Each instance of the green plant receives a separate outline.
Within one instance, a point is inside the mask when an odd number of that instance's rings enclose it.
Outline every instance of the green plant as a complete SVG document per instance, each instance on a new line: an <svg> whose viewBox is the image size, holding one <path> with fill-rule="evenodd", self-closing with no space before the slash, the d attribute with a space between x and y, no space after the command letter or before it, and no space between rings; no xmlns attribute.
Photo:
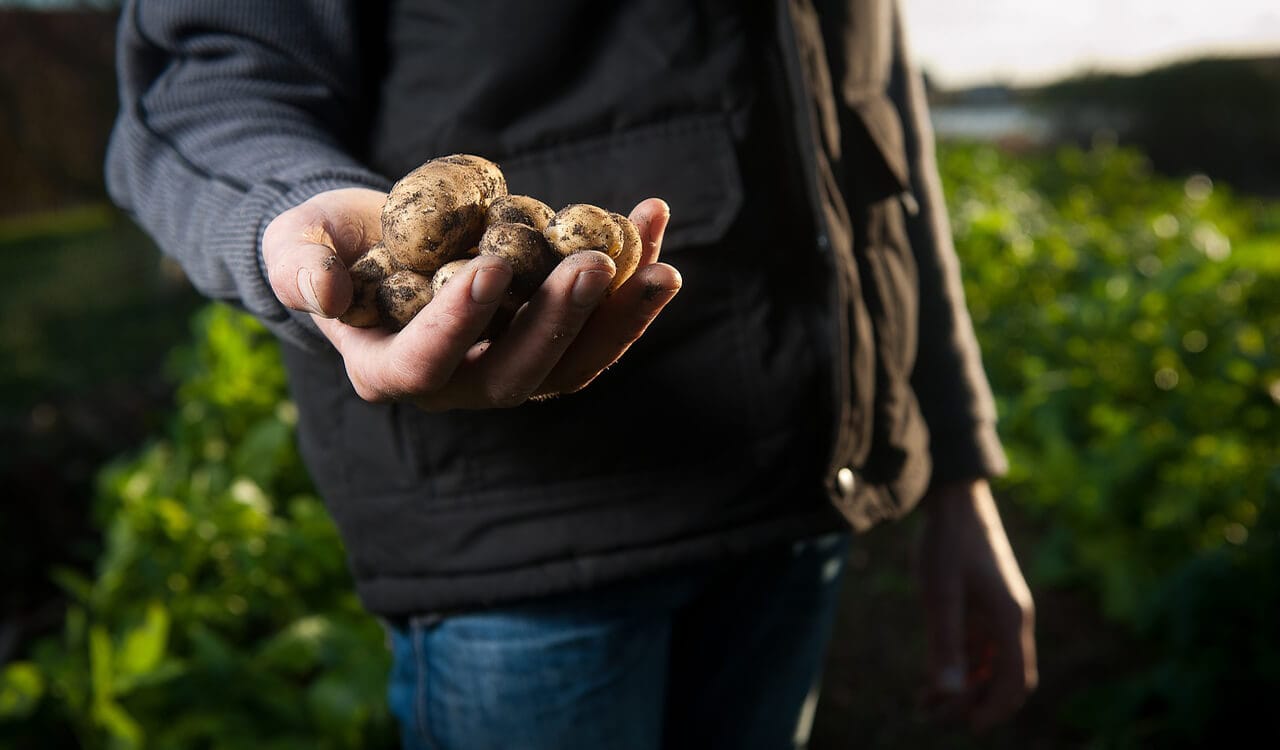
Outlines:
<svg viewBox="0 0 1280 750"><path fill-rule="evenodd" d="M1280 681L1280 647L1264 636L1280 622L1275 578L1280 490L1280 214L1280 205L1235 197L1203 176L1174 180L1157 176L1137 152L1105 147L1013 159L991 148L956 145L941 154L956 239L966 273L966 291L996 395L1012 469L1000 488L1046 529L1029 567L1037 586L1084 585L1098 592L1105 614L1147 644L1146 669L1098 696L1083 696L1072 720L1108 736L1140 742L1205 738L1228 727L1239 706L1253 706L1263 686ZM1251 623L1238 633L1220 622Z"/></svg>
<svg viewBox="0 0 1280 750"><path fill-rule="evenodd" d="M33 714L47 697L86 748L366 748L389 742L391 726L383 697L389 660L379 624L362 610L354 595L337 533L312 491L294 446L295 409L286 396L283 372L274 343L257 322L224 306L210 306L196 317L196 345L174 358L181 380L176 415L167 437L102 471L97 511L105 544L93 581L64 570L56 575L73 598L63 638L38 644L31 661L11 665L0 679L0 718Z"/></svg>

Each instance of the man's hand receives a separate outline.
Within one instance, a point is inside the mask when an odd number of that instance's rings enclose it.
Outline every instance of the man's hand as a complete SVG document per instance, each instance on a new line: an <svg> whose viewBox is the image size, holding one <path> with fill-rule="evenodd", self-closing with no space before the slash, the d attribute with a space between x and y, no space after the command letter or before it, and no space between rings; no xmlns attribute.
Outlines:
<svg viewBox="0 0 1280 750"><path fill-rule="evenodd" d="M926 693L939 718L967 721L974 730L982 731L1012 716L1038 684L1032 597L1012 551L987 482L980 480L947 484L934 488L925 500L927 508L920 553L922 588L925 600L930 655L930 681Z"/></svg>
<svg viewBox="0 0 1280 750"><path fill-rule="evenodd" d="M500 258L484 256L471 260L400 333L351 327L336 320L351 303L352 287L346 268L381 238L380 212L386 193L355 188L325 192L280 215L268 226L263 241L263 255L272 289L287 307L311 313L320 330L343 356L349 377L358 394L368 401L409 400L428 410L511 407L533 398L580 390L617 359L637 340L682 285L675 268L657 261L670 213L665 202L653 198L643 201L630 213L640 232L643 250L638 271L607 299L603 297L616 269L611 259L598 252L577 253L560 263L498 341L476 343L500 304L511 277L510 265Z"/></svg>

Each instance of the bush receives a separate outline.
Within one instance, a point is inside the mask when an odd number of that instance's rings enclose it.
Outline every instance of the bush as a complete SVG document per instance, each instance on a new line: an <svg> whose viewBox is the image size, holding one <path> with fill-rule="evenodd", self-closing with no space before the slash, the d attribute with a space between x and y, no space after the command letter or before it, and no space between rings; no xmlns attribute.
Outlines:
<svg viewBox="0 0 1280 750"><path fill-rule="evenodd" d="M1280 206L1235 198L1200 175L1181 182L1158 177L1137 152L1105 148L1013 160L987 148L956 146L941 155L955 232L966 274L966 290L994 388L1012 468L1002 490L1046 528L1029 567L1036 586L1086 585L1097 591L1105 614L1147 644L1146 668L1112 689L1081 697L1071 720L1107 736L1143 743L1195 741L1237 726L1232 719L1260 704L1267 685L1280 682L1280 648L1269 635L1280 621L1277 539L1280 525L1280 270Z"/></svg>
<svg viewBox="0 0 1280 750"><path fill-rule="evenodd" d="M248 317L223 306L210 306L195 318L195 345L174 358L180 377L176 414L167 437L101 471L97 511L105 545L92 582L64 569L56 576L76 602L68 611L64 638L40 642L31 661L9 665L0 681L0 719L42 712L45 721L70 723L84 748L364 748L391 743L392 728L383 697L389 660L379 624L362 610L353 594L337 532L312 491L294 446L295 407L287 399L279 353L266 331ZM44 693L57 708L40 706Z"/></svg>

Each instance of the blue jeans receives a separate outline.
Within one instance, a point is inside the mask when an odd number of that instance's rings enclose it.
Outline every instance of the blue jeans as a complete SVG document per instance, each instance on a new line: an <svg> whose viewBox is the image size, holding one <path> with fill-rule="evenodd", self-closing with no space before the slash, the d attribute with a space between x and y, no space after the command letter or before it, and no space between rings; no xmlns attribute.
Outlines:
<svg viewBox="0 0 1280 750"><path fill-rule="evenodd" d="M790 748L804 745L832 624L841 574L849 551L850 535L838 532L724 565L695 568L585 594L555 597L528 604L458 616L413 618L407 625L389 628L394 659L389 685L390 708L401 724L403 745L408 749L594 750L680 748Z"/></svg>

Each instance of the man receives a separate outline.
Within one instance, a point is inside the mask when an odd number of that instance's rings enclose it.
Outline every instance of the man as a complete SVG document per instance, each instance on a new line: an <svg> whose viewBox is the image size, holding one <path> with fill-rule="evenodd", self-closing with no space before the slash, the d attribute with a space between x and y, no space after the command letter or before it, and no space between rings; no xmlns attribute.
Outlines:
<svg viewBox="0 0 1280 750"><path fill-rule="evenodd" d="M918 77L910 68L892 0L841 3L648 0L613 5L574 0L526 5L497 2L274 3L135 0L121 21L122 110L108 160L109 187L207 295L249 308L279 336L300 414L300 440L314 478L343 535L361 601L389 623L396 657L389 695L408 747L781 747L804 739L804 714L825 650L849 532L906 514L925 495L924 588L930 616L931 686L959 715L984 728L1013 712L1036 682L1030 599L984 480L1004 468L991 403L946 230ZM335 320L351 301L347 267L380 236L379 208L391 181L431 157L462 151L498 161L512 189L556 206L583 201L630 212L646 244L640 271L609 298L602 295L615 269L605 256L587 253L562 262L499 341L476 344L511 276L503 260L478 258L399 334L351 328Z"/></svg>

